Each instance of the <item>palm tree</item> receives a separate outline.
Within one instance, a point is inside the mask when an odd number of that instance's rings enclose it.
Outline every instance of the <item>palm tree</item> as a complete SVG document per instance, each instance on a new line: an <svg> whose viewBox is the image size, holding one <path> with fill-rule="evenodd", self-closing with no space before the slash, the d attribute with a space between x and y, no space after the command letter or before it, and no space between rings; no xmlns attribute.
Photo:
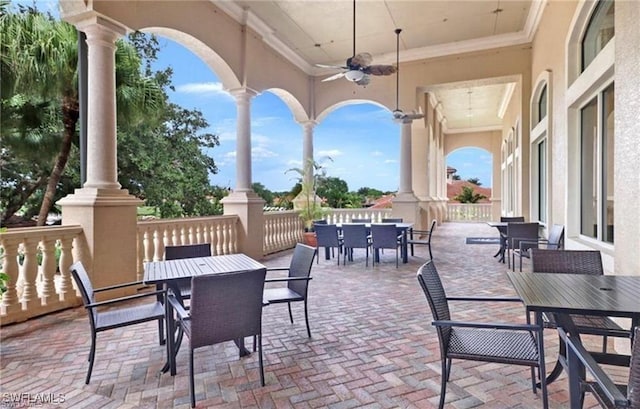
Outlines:
<svg viewBox="0 0 640 409"><path fill-rule="evenodd" d="M76 137L76 129L79 118L78 80L77 65L78 55L77 32L74 27L28 7L20 7L20 13L6 13L6 4L0 4L0 20L2 28L1 57L2 93L3 109L7 100L19 96L28 101L39 100L48 105L56 107L59 121L48 136L58 139L57 154L54 161L38 216L38 225L43 225L55 200L56 191L70 154L72 143ZM120 113L127 115L129 120L140 120L152 118L166 99L162 89L152 78L144 77L140 74L141 59L132 45L123 41L118 41L116 53L116 98Z"/></svg>

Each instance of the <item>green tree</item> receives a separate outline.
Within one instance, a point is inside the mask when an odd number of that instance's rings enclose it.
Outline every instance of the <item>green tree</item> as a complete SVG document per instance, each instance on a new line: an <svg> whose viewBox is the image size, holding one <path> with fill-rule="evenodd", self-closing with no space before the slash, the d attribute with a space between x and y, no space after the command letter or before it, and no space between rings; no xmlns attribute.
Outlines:
<svg viewBox="0 0 640 409"><path fill-rule="evenodd" d="M56 140L56 150L45 150L50 153L43 156L43 160L49 159L51 168L39 212L38 224L43 225L50 210L57 197L57 191L72 150L72 145L77 139L76 129L79 116L79 106L77 86L77 33L74 27L64 22L58 21L30 7L20 7L18 13L9 13L6 4L2 4L1 23L3 40L1 44L0 62L2 79L2 115L9 117L8 127L3 126L3 140L12 139L9 152L13 155L19 155L21 142L28 143L25 130L40 131L39 139L49 144ZM134 46L118 40L116 54L116 94L119 116L125 115L131 121L148 121L155 116L165 99L161 87L151 78L142 76L140 70L140 58ZM41 177L36 177L32 183L22 189L20 196L25 202L43 183ZM3 204L3 218L10 216L9 211L18 206L15 199L10 206ZM46 114L39 118L27 115L35 111L34 107L41 107ZM31 138L39 133L29 132Z"/></svg>
<svg viewBox="0 0 640 409"><path fill-rule="evenodd" d="M467 182L471 183L477 186L481 186L481 181L480 183L479 178L469 178L468 180L467 178Z"/></svg>
<svg viewBox="0 0 640 409"><path fill-rule="evenodd" d="M481 200L486 198L486 196L478 193L475 193L473 188L469 186L463 186L460 194L454 197L454 200L458 201L461 203L476 203Z"/></svg>
<svg viewBox="0 0 640 409"><path fill-rule="evenodd" d="M452 175L452 180L461 180L461 179L460 175L459 175L455 173L453 174Z"/></svg>
<svg viewBox="0 0 640 409"><path fill-rule="evenodd" d="M349 191L347 182L337 177L324 177L319 180L316 192L321 198L325 199L328 206L334 208L343 208L346 202Z"/></svg>
<svg viewBox="0 0 640 409"><path fill-rule="evenodd" d="M267 206L272 206L274 203L275 194L264 186L262 183L255 182L251 184L253 191L264 200L265 200Z"/></svg>

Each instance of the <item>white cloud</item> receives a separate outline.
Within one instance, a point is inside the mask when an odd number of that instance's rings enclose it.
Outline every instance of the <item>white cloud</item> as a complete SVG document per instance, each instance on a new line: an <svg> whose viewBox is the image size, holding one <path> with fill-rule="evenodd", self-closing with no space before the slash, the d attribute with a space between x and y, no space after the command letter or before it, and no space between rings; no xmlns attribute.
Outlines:
<svg viewBox="0 0 640 409"><path fill-rule="evenodd" d="M384 154L383 152L379 151L374 151L370 153L372 154L370 155L378 157L379 156L383 156Z"/></svg>
<svg viewBox="0 0 640 409"><path fill-rule="evenodd" d="M324 150L317 152L317 157L324 157L328 156L333 158L334 157L342 156L345 153L337 149L333 149L331 150Z"/></svg>
<svg viewBox="0 0 640 409"><path fill-rule="evenodd" d="M399 162L395 159L388 159L383 162L386 164L391 164Z"/></svg>
<svg viewBox="0 0 640 409"><path fill-rule="evenodd" d="M278 154L264 147L258 146L251 149L252 157L252 159L260 160L266 158L278 157Z"/></svg>
<svg viewBox="0 0 640 409"><path fill-rule="evenodd" d="M200 83L188 83L176 86L176 92L188 94L196 94L208 96L219 96L217 95L225 96L231 99L234 99L228 92L223 89L222 83L218 82L204 82Z"/></svg>

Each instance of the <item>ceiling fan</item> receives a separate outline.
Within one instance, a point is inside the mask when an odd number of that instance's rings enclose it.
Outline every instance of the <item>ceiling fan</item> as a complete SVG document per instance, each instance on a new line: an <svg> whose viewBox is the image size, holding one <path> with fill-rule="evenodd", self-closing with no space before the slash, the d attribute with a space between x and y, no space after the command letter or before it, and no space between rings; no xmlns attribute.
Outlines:
<svg viewBox="0 0 640 409"><path fill-rule="evenodd" d="M348 58L344 66L339 66L316 64L316 67L340 69L343 71L326 78L321 81L323 82L335 80L343 77L350 81L363 86L369 84L371 75L390 75L396 72L396 67L392 65L370 65L373 59L371 53L360 53L356 54L356 0L353 0L353 52L352 57Z"/></svg>
<svg viewBox="0 0 640 409"><path fill-rule="evenodd" d="M392 114L393 114L393 119L397 121L401 121L407 119L411 120L424 118L424 114L421 112L416 112L404 113L399 107L399 36L402 30L401 28L395 29L397 47L396 48L396 72L397 70L396 79L396 107Z"/></svg>

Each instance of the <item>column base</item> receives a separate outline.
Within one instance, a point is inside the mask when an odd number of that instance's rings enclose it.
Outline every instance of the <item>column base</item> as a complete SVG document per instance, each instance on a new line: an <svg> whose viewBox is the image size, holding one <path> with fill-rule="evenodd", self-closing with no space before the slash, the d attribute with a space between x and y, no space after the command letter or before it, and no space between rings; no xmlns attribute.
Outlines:
<svg viewBox="0 0 640 409"><path fill-rule="evenodd" d="M253 191L235 191L220 201L224 207L224 215L237 215L240 219L240 225L238 229L238 247L239 251L255 259L261 259L264 254L264 207L265 201Z"/></svg>

